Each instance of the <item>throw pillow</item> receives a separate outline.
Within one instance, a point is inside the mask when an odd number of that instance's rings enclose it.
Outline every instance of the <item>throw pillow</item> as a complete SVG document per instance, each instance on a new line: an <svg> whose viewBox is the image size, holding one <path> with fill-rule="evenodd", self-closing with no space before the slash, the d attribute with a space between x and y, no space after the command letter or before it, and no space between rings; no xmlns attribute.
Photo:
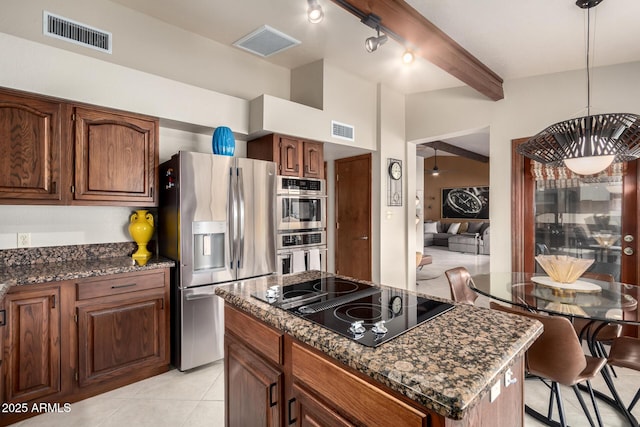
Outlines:
<svg viewBox="0 0 640 427"><path fill-rule="evenodd" d="M467 231L469 233L479 233L481 228L483 224L482 222L470 222Z"/></svg>
<svg viewBox="0 0 640 427"><path fill-rule="evenodd" d="M483 222L483 223L479 232L482 235L487 228L489 228L490 224L489 222Z"/></svg>
<svg viewBox="0 0 640 427"><path fill-rule="evenodd" d="M469 224L468 222L462 222L459 228L458 233L458 234L462 234L466 232L467 232Z"/></svg>
<svg viewBox="0 0 640 427"><path fill-rule="evenodd" d="M438 232L437 229L437 223L435 222L425 222L424 225L424 233L434 233L434 234Z"/></svg>
<svg viewBox="0 0 640 427"><path fill-rule="evenodd" d="M451 223L447 231L448 234L457 234L460 227L461 223Z"/></svg>

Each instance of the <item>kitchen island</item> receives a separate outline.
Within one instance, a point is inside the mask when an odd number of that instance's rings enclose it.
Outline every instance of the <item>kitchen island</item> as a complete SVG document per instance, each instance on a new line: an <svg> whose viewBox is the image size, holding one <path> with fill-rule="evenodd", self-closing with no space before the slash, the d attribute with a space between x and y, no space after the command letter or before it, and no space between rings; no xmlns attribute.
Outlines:
<svg viewBox="0 0 640 427"><path fill-rule="evenodd" d="M265 425L304 425L316 423L322 425L511 426L523 425L523 357L526 350L543 330L540 323L468 305L459 305L377 347L368 347L317 324L253 297L275 285L285 286L334 275L318 272L306 272L300 274L253 279L217 288L216 293L225 299L225 350L227 425L259 419ZM430 296L432 300L447 301Z"/></svg>

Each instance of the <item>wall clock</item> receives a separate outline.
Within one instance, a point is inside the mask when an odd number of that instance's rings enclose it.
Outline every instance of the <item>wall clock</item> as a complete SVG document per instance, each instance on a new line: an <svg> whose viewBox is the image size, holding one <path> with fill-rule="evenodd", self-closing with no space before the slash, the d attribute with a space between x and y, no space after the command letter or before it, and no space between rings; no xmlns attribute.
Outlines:
<svg viewBox="0 0 640 427"><path fill-rule="evenodd" d="M387 171L388 175L387 184L387 206L402 206L402 161L397 159L389 158L387 162Z"/></svg>

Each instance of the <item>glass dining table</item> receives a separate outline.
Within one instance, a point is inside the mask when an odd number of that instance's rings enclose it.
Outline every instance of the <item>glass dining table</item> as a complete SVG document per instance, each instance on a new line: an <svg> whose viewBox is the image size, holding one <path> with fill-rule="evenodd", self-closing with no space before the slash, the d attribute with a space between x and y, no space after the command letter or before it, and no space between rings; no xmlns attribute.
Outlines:
<svg viewBox="0 0 640 427"><path fill-rule="evenodd" d="M505 272L493 272L488 274L472 275L469 286L477 293L498 301L532 311L564 316L570 319L586 319L578 337L587 344L592 355L600 357L595 337L602 328L609 324L618 324L640 326L640 321L636 316L640 287L613 281L604 281L582 276L574 284L562 284L552 281L549 277L539 273ZM638 427L638 422L621 401L608 369L603 369L601 372L613 398L601 393L596 393L598 397L615 407L625 416L632 426Z"/></svg>

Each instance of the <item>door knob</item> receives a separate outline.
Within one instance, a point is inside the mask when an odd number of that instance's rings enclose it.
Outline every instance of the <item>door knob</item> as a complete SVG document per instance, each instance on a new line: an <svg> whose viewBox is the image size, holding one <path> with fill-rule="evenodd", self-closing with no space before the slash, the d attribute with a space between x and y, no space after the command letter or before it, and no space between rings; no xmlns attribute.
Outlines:
<svg viewBox="0 0 640 427"><path fill-rule="evenodd" d="M361 240L368 240L368 236L362 236L357 239Z"/></svg>
<svg viewBox="0 0 640 427"><path fill-rule="evenodd" d="M630 256L634 254L634 252L633 248L629 247L625 247L623 251L625 255L626 255Z"/></svg>
<svg viewBox="0 0 640 427"><path fill-rule="evenodd" d="M634 241L634 236L630 234L628 234L623 237L624 241L629 243Z"/></svg>

